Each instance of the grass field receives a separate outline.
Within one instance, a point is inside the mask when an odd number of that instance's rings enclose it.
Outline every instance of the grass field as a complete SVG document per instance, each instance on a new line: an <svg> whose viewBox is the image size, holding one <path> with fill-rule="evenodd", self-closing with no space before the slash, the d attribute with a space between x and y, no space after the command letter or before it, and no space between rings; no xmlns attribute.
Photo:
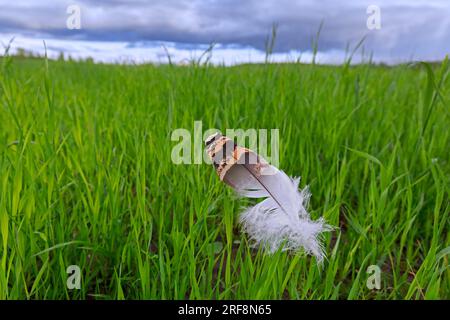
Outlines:
<svg viewBox="0 0 450 320"><path fill-rule="evenodd" d="M0 78L0 299L342 299L450 299L450 218L449 107L450 85L448 64L383 66L328 66L293 64L244 65L233 67L150 65L124 66L38 59L2 58ZM232 190L219 181L211 165L174 165L171 160L171 132L179 127L193 130L194 120L203 120L203 128L280 129L280 168L292 175L302 175L301 186L309 185L312 195L309 209L314 219L323 215L329 223L339 228L325 236L327 259L320 268L314 259L299 253L278 252L272 255L251 247L239 229L238 216L247 199L236 199ZM378 265L381 269L381 290L369 290L366 286L368 265ZM66 268L78 264L82 274L80 290L68 290Z"/></svg>

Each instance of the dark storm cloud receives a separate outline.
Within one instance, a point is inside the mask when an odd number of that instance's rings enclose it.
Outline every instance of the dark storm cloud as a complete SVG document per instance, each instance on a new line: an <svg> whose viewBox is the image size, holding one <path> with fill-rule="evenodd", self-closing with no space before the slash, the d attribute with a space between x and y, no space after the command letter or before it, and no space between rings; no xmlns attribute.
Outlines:
<svg viewBox="0 0 450 320"><path fill-rule="evenodd" d="M58 37L93 40L124 41L169 41L194 44L206 44L214 41L225 44L237 44L264 49L264 43L272 25L276 23L279 27L275 51L302 50L311 49L311 43L321 22L324 23L319 42L319 50L345 49L348 44L354 45L365 36L365 49L376 54L408 58L412 55L441 57L450 51L450 2L446 0L438 1L360 1L260 0L226 0L222 1L208 0L183 1L179 0L125 1L124 0L71 1L42 1L28 1L5 2L1 4L0 19L0 31L29 32L48 34ZM66 30L66 15L67 5L78 3L82 10L82 29L78 31ZM378 5L381 10L381 30L368 30L366 26L367 15L366 10L370 4Z"/></svg>

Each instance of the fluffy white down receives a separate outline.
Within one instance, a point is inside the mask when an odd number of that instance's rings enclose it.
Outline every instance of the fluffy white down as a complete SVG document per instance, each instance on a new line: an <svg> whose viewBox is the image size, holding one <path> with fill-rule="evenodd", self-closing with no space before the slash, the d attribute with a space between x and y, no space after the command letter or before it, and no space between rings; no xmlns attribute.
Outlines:
<svg viewBox="0 0 450 320"><path fill-rule="evenodd" d="M302 192L298 189L300 178L293 179L289 177L282 171L275 168L278 172L274 175L264 176L259 181L248 179L243 189L237 190L240 195L248 197L257 198L265 197L265 200L252 207L246 209L240 216L240 221L244 230L255 245L262 245L272 252L278 250L281 246L283 250L291 250L296 251L303 248L307 254L311 254L315 256L318 262L322 262L325 257L320 234L333 228L326 224L323 218L313 221L310 217L306 209L310 195L306 187Z"/></svg>

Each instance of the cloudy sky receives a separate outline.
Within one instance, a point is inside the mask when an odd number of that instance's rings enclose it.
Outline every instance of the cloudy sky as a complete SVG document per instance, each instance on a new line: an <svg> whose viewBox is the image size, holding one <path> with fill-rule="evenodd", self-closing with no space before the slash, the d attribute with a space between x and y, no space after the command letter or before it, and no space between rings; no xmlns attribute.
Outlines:
<svg viewBox="0 0 450 320"><path fill-rule="evenodd" d="M213 62L230 64L244 62L258 62L264 60L265 40L273 24L277 24L277 38L273 57L274 61L301 60L308 63L312 58L312 41L322 21L323 25L318 45L318 61L324 63L340 63L344 59L347 46L351 48L364 38L364 51L366 59L371 52L375 61L393 63L414 60L440 60L450 53L450 0L284 0L148 0L80 0L76 1L24 0L0 0L0 40L4 45L13 37L12 51L22 48L43 54L45 40L49 55L56 56L61 52L76 58L91 56L97 61L118 62L128 61L141 62L147 61L166 62L165 46L175 63L198 58L211 42L217 43L211 58ZM70 5L79 5L81 29L68 30L67 20L74 16L66 11ZM373 5L379 8L380 29L367 28L367 20L374 17ZM359 50L354 60L360 60L363 54Z"/></svg>

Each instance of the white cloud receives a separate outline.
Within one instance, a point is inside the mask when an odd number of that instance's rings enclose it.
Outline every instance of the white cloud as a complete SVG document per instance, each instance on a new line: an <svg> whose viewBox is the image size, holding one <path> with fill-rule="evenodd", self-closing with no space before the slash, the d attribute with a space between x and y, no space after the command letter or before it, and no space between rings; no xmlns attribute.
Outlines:
<svg viewBox="0 0 450 320"><path fill-rule="evenodd" d="M38 39L44 38L66 40L82 39L96 41L116 41L123 43L146 41L163 41L193 44L204 44L214 41L225 44L237 44L244 47L249 46L262 50L272 23L277 22L279 27L277 40L276 51L286 53L298 51L307 51L311 49L311 42L322 19L324 24L319 43L319 49L323 52L343 52L348 44L354 45L365 36L365 52L373 52L375 58L389 62L408 59L413 54L417 59L430 60L441 59L450 52L450 2L446 0L384 0L340 1L324 0L320 1L306 0L196 0L192 1L174 0L153 0L149 1L133 0L97 0L93 1L81 0L42 1L22 0L10 1L0 0L0 29L4 33L10 33ZM82 29L77 32L66 30L67 6L76 3L80 4L82 11ZM382 29L371 31L366 28L367 6L373 4L381 7ZM69 46L69 41L63 44Z"/></svg>
<svg viewBox="0 0 450 320"><path fill-rule="evenodd" d="M167 55L163 45L166 47L173 63L178 64L186 64L192 61L196 61L203 55L203 61L208 56L203 54L208 46L203 44L200 49L191 49L187 47L179 47L176 43L168 42L148 42L140 44L117 41L96 41L74 40L65 40L48 38L38 39L31 37L18 36L14 39L11 45L10 53L17 53L19 49L24 49L28 52L42 56L46 53L49 58L56 59L62 52L67 60L69 56L76 60L91 58L96 62L111 63L168 63ZM217 44L213 50L209 61L214 64L232 65L246 63L263 63L266 57L265 52L251 47L230 46ZM286 53L274 53L269 60L273 62L296 62L311 63L314 54L310 51L301 52L297 51L290 51ZM317 63L330 64L338 64L344 62L345 52L337 50L331 50L326 52L318 52L316 58ZM12 34L0 34L0 41L4 46L9 43L13 36ZM356 57L356 62L360 61L360 57Z"/></svg>

